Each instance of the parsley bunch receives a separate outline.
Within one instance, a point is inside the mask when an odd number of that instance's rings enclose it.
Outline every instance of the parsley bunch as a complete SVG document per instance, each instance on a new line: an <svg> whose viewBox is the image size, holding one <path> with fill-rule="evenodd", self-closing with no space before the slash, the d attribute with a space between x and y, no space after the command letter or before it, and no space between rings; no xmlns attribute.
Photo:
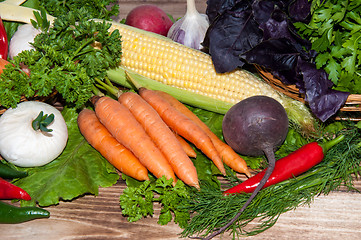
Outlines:
<svg viewBox="0 0 361 240"><path fill-rule="evenodd" d="M88 13L88 17L93 18L110 20L110 17L118 15L119 11L118 10L120 5L116 4L117 0L81 0L83 1L75 0L69 0L65 1L61 0L39 0L41 6L45 8L51 15L56 17L68 14L68 12L74 9L84 8Z"/></svg>
<svg viewBox="0 0 361 240"><path fill-rule="evenodd" d="M324 68L329 75L329 79L335 84L337 90L360 94L361 92L361 3L359 0L343 0L345 1L332 0L324 1L318 0L312 2L311 15L311 20L307 23L294 23L304 38L309 39L312 44L312 49L319 53L314 60L318 68Z"/></svg>
<svg viewBox="0 0 361 240"><path fill-rule="evenodd" d="M172 221L174 214L174 222L179 224L180 227L185 227L190 219L190 213L187 208L182 207L189 199L189 188L180 180L178 180L174 187L172 184L173 180L167 180L164 176L157 179L151 178L151 180L139 182L127 176L123 176L127 183L127 188L125 189L120 197L120 205L122 209L122 214L127 216L128 221L133 222L137 221L144 217L151 216L154 214L154 203L160 203L161 209L158 224L165 225Z"/></svg>
<svg viewBox="0 0 361 240"><path fill-rule="evenodd" d="M53 26L36 37L33 44L36 50L24 51L11 61L12 65L8 65L1 76L0 87L0 105L7 107L14 107L20 101L21 95L30 98L37 96L47 96L56 91L63 97L66 102L76 107L80 107L92 96L96 81L102 81L106 76L106 70L113 68L119 65L121 57L121 38L118 31L114 31L109 35L110 23L90 21L86 16L87 12L84 9L70 12L66 15L59 17L54 21ZM22 70L22 65L26 65L30 71L30 75L26 75ZM95 45L100 47L95 48Z"/></svg>

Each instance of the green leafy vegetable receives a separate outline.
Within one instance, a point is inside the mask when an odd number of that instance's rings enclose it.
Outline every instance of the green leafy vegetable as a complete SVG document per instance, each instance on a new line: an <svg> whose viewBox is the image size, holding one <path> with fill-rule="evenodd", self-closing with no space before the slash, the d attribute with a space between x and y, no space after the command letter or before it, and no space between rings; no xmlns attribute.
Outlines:
<svg viewBox="0 0 361 240"><path fill-rule="evenodd" d="M114 4L118 2L115 0L81 0L83 1L75 0L69 0L65 1L61 0L39 0L41 6L47 9L50 14L56 17L68 14L68 12L73 10L82 8L86 10L89 18L94 18L110 20L110 17L118 15L118 10L119 6L116 4Z"/></svg>
<svg viewBox="0 0 361 240"><path fill-rule="evenodd" d="M266 230L274 225L281 214L302 205L311 203L314 198L320 194L327 194L336 189L342 186L346 186L350 190L354 190L353 183L355 175L359 175L361 170L361 160L360 156L361 152L361 132L359 128L352 126L346 126L342 132L346 139L329 151L322 162L304 174L297 177L263 189L250 205L243 213L235 224L228 229L230 234L235 236L242 235L255 235ZM225 224L237 214L240 208L247 200L250 194L239 194L227 196L223 195L221 190L210 185L201 185L201 192L195 192L191 195L187 208L192 212L192 218L190 222L183 231L182 235L185 236L207 235ZM336 130L340 128L339 124L336 126L330 126L329 130ZM251 221L258 222L254 225L248 226Z"/></svg>
<svg viewBox="0 0 361 240"><path fill-rule="evenodd" d="M158 224L165 225L173 219L173 213L174 215L174 222L179 224L180 227L185 227L190 218L189 210L182 208L182 202L189 198L189 188L182 181L178 180L175 186L172 185L172 180L168 180L164 177L157 179L152 178L149 181L139 182L126 176L124 176L127 181L127 188L125 189L120 197L120 204L123 214L128 217L128 221L132 222L137 221L143 217L152 216L154 212L153 206L156 201L161 205L161 209Z"/></svg>
<svg viewBox="0 0 361 240"><path fill-rule="evenodd" d="M52 162L42 167L30 168L19 168L22 170L28 172L28 176L24 178L15 181L14 184L22 188L28 192L33 199L30 201L22 201L21 206L35 205L37 203L41 206L47 206L57 204L61 200L71 200L85 194L93 194L97 195L99 186L106 187L112 186L119 179L119 175L115 170L115 168L94 149L86 141L78 130L77 121L77 112L73 109L64 109L63 114L67 124L69 137L68 143L62 154Z"/></svg>
<svg viewBox="0 0 361 240"><path fill-rule="evenodd" d="M96 79L103 81L106 75L106 70L119 65L121 56L121 42L119 32L114 30L110 35L108 31L111 25L109 23L89 21L87 16L87 12L80 10L71 12L66 15L55 20L53 26L46 32L39 34L35 39L33 44L36 50L28 51L24 51L14 58L13 63L6 68L0 78L0 105L7 107L15 107L22 95L29 98L36 96L48 96L55 90L63 97L68 104L80 108L92 96ZM31 75L26 75L20 68L25 64L30 69ZM95 44L100 48L94 48Z"/></svg>
<svg viewBox="0 0 361 240"><path fill-rule="evenodd" d="M312 44L312 49L319 53L314 60L318 68L324 68L329 75L329 77L335 85L335 89L360 94L361 92L361 2L358 0L339 1L335 0L323 1L318 0L313 2L311 10L311 20L307 23L294 23L304 38L310 40Z"/></svg>

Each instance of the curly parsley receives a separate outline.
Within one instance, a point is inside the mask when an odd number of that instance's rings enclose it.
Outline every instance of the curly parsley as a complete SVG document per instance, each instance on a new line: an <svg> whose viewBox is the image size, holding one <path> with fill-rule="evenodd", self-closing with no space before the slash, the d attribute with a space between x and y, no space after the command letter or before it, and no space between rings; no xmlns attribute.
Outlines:
<svg viewBox="0 0 361 240"><path fill-rule="evenodd" d="M7 107L14 107L20 101L21 95L30 98L36 96L47 96L55 91L59 93L67 103L79 108L92 96L96 81L103 80L106 76L106 70L116 67L120 64L121 54L121 37L118 31L114 31L109 35L110 23L90 21L85 10L81 9L56 18L51 28L36 36L33 44L36 50L24 51L11 61L12 65L8 65L1 76L0 87L0 105ZM21 66L26 65L30 70L31 74L27 75L23 72ZM95 44L100 47L94 48Z"/></svg>
<svg viewBox="0 0 361 240"><path fill-rule="evenodd" d="M56 17L68 14L68 12L74 9L85 8L88 13L88 18L94 18L110 20L110 17L113 16L118 15L119 11L118 12L119 6L116 4L117 0L81 0L83 1L75 0L69 0L65 1L61 0L39 0L41 6L45 8L51 15Z"/></svg>
<svg viewBox="0 0 361 240"><path fill-rule="evenodd" d="M179 179L173 188L172 184L173 180L167 180L164 176L158 179L152 177L150 181L139 182L127 176L123 176L127 182L127 188L125 189L120 197L120 205L122 209L122 214L127 216L128 221L133 222L137 221L144 217L152 216L154 212L153 206L156 202L161 205L161 209L158 224L165 225L172 220L174 214L174 222L178 224L181 228L185 227L190 219L190 212L185 207L181 207L189 200L189 188Z"/></svg>

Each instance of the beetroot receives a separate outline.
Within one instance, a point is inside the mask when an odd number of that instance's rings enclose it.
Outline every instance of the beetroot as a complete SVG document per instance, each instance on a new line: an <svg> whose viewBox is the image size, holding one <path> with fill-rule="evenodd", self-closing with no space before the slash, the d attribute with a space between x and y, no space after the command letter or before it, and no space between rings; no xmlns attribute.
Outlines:
<svg viewBox="0 0 361 240"><path fill-rule="evenodd" d="M257 156L265 154L268 160L268 167L264 175L256 188L246 202L235 216L228 223L206 238L210 239L224 231L235 222L263 187L272 173L276 163L274 152L278 146L282 144L286 137L289 125L288 118L285 110L279 102L272 98L265 96L253 96L242 101L236 104L225 114L222 125L223 133L225 141L237 152L244 155Z"/></svg>
<svg viewBox="0 0 361 240"><path fill-rule="evenodd" d="M234 105L226 114L224 118L222 127L225 140L234 150L242 155L255 156L263 155L267 149L270 151L274 151L276 147L282 144L288 132L288 118L285 110L279 102L272 98L265 96L255 96L246 99Z"/></svg>
<svg viewBox="0 0 361 240"><path fill-rule="evenodd" d="M128 14L126 18L125 24L141 29L159 34L165 36L167 36L169 29L173 24L172 20L170 18L162 9L155 5L149 4L141 5L131 10Z"/></svg>

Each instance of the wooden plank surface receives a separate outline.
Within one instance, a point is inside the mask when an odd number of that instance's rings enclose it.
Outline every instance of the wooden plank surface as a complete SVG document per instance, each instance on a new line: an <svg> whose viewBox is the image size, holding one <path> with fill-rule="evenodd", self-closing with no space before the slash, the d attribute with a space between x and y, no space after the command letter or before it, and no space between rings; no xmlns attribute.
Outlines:
<svg viewBox="0 0 361 240"><path fill-rule="evenodd" d="M154 4L158 6L165 11L165 12L170 14L176 19L180 17L185 16L184 15L186 11L186 0L158 0L154 1L150 0L142 0L138 1L126 0L118 0L119 8L119 14L117 18L114 19L116 20L120 20L123 18L125 18L129 11L135 7L136 6L146 4ZM201 13L205 13L206 5L206 0L195 0L197 10Z"/></svg>
<svg viewBox="0 0 361 240"><path fill-rule="evenodd" d="M41 219L19 224L0 224L0 240L16 240L20 239L35 240L102 239L106 240L110 239L155 240L171 240L179 239L180 228L173 223L163 226L157 224L159 213L159 207L156 207L155 215L130 224L121 214L119 203L119 196L125 186L121 181L117 184L108 188L101 188L98 196L89 195L69 202L62 202L58 205L45 208L50 211L51 215L50 219ZM318 197L309 205L301 206L294 210L283 214L272 228L258 235L245 238L252 240L285 240L292 239L334 240L361 239L361 194L339 191L326 196L322 195ZM215 239L232 239L224 235ZM360 182L356 182L356 186L361 186Z"/></svg>
<svg viewBox="0 0 361 240"><path fill-rule="evenodd" d="M20 239L39 240L101 239L106 240L110 239L155 240L166 240L179 239L178 235L181 229L173 223L163 226L157 224L159 212L159 207L154 216L132 223L127 222L126 218L122 216L119 204L119 196L124 188L125 184L121 182L109 188L101 188L98 196L88 195L70 202L62 202L58 205L46 208L52 213L49 219L36 220L24 223L11 225L5 224L0 224L0 240L16 240ZM336 240L361 239L361 194L339 191L326 196L322 195L318 197L308 206L301 206L294 210L281 215L277 223L270 229L256 236L245 238L252 240L284 240L293 239ZM117 19L123 19L131 9L140 4L156 4L176 18L183 16L186 9L186 0L159 0L155 1L145 0L137 1L119 0L120 13ZM197 0L196 4L199 11L204 13L206 6L206 0ZM354 184L361 191L361 180ZM227 235L216 239L230 239Z"/></svg>

